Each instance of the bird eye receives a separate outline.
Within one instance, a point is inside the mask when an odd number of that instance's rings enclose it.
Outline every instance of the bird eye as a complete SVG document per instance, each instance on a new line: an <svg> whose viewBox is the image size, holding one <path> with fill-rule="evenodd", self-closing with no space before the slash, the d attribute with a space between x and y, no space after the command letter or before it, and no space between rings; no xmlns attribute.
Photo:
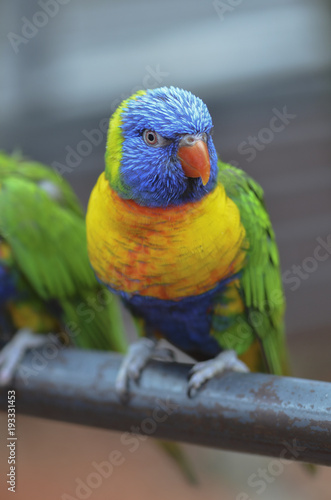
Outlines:
<svg viewBox="0 0 331 500"><path fill-rule="evenodd" d="M205 142L207 142L207 134L206 133L202 133L201 135L201 139Z"/></svg>
<svg viewBox="0 0 331 500"><path fill-rule="evenodd" d="M155 131L147 129L143 131L143 139L145 143L149 146L156 147L162 147L168 145L172 142L171 140L163 137Z"/></svg>
<svg viewBox="0 0 331 500"><path fill-rule="evenodd" d="M158 134L155 132L151 130L145 130L143 134L143 138L146 144L152 146L154 146L158 144Z"/></svg>

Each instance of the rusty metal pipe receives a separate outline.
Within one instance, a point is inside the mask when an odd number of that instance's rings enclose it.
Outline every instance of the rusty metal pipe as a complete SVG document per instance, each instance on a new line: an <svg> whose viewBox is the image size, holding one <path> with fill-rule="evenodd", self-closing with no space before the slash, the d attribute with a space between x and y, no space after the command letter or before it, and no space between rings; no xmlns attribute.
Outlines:
<svg viewBox="0 0 331 500"><path fill-rule="evenodd" d="M114 391L114 382L122 357L114 353L64 349L53 359L45 359L41 350L39 359L35 352L26 355L11 388L16 390L16 406L19 413L91 426L106 428L123 432L123 439L127 439L127 431L139 432L155 437L224 449L265 455L331 466L331 383L259 374L245 374L227 373L218 379L208 383L194 399L189 399L186 394L187 380L190 364L151 362L144 371L139 384L131 384L131 399L126 405L121 404ZM0 409L5 411L7 407L7 389L0 389Z"/></svg>

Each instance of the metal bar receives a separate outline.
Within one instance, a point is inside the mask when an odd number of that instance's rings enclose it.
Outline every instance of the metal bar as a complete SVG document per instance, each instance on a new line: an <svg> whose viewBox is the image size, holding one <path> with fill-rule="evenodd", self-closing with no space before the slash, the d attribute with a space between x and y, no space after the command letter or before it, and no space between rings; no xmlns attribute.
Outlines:
<svg viewBox="0 0 331 500"><path fill-rule="evenodd" d="M128 431L145 434L154 437L224 449L278 457L331 466L331 383L259 374L226 373L221 377L208 383L193 400L185 395L190 364L151 362L143 372L139 385L131 383L131 399L125 405L120 402L114 391L114 382L122 357L114 353L64 349L52 360L46 358L41 351L27 354L11 388L16 390L16 409L20 413L69 422L123 431L122 440L129 440ZM0 409L5 411L7 407L7 390L0 389Z"/></svg>

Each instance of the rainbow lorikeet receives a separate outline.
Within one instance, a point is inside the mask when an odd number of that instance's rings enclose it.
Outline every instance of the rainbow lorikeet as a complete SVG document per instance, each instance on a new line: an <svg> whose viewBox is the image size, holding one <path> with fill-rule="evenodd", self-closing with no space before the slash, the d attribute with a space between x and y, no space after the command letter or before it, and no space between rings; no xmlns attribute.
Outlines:
<svg viewBox="0 0 331 500"><path fill-rule="evenodd" d="M50 340L46 333L52 332L57 339L64 337L80 347L125 351L126 343L121 327L120 313L113 296L97 282L88 261L84 215L76 197L67 183L51 169L37 163L26 161L0 153L0 340L8 342L0 353L0 384L4 385L10 381L21 358L28 348L35 347Z"/></svg>
<svg viewBox="0 0 331 500"><path fill-rule="evenodd" d="M127 396L129 379L136 379L148 360L155 352L158 338L162 337L198 361L193 367L188 385L188 392L191 396L209 379L227 369L239 371L264 370L278 374L287 373L287 360L283 321L284 301L276 242L264 201L262 188L242 171L219 160L212 139L212 119L205 104L190 92L174 87L165 87L136 93L120 105L110 120L105 159L105 168L91 194L87 216L87 230L89 258L99 281L121 297L132 313L145 337L132 345L118 375L117 390L123 397Z"/></svg>

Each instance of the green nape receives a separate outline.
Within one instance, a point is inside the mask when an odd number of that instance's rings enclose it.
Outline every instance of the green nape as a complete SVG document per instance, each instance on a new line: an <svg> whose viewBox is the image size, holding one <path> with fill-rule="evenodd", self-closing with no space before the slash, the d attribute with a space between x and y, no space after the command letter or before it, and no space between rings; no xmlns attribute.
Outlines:
<svg viewBox="0 0 331 500"><path fill-rule="evenodd" d="M142 96L146 94L146 90L140 90L127 99L122 102L111 117L108 131L105 158L105 175L111 186L116 192L119 192L123 195L130 197L129 188L122 183L120 172L120 167L122 155L122 145L123 141L122 126L122 111L127 108L128 104L139 96Z"/></svg>

